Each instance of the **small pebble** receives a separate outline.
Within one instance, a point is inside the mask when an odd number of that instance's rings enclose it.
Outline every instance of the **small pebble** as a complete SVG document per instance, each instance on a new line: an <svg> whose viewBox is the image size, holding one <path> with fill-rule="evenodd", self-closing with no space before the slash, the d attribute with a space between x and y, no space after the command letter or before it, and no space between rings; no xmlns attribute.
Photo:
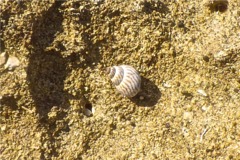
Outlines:
<svg viewBox="0 0 240 160"><path fill-rule="evenodd" d="M104 0L90 0L95 4L100 4L104 2Z"/></svg>
<svg viewBox="0 0 240 160"><path fill-rule="evenodd" d="M207 106L202 106L202 111L206 111L208 109Z"/></svg>
<svg viewBox="0 0 240 160"><path fill-rule="evenodd" d="M208 111L212 109L212 108L211 104L210 106L203 105L205 106L202 106L202 111Z"/></svg>
<svg viewBox="0 0 240 160"><path fill-rule="evenodd" d="M0 66L4 65L6 63L7 59L7 54L4 52L0 54Z"/></svg>
<svg viewBox="0 0 240 160"><path fill-rule="evenodd" d="M12 56L10 57L9 57L4 67L6 68L4 69L7 69L11 71L12 70L13 70L20 65L20 60L19 62L18 58Z"/></svg>
<svg viewBox="0 0 240 160"><path fill-rule="evenodd" d="M207 95L207 94L204 90L200 89L196 91L201 95L206 97Z"/></svg>
<svg viewBox="0 0 240 160"><path fill-rule="evenodd" d="M5 126L7 125L3 125L2 127L1 125L1 131L5 131L7 127Z"/></svg>
<svg viewBox="0 0 240 160"><path fill-rule="evenodd" d="M193 117L193 113L191 112L184 112L183 117L184 120L192 121Z"/></svg>
<svg viewBox="0 0 240 160"><path fill-rule="evenodd" d="M163 83L163 86L166 88L171 88L172 87L170 83L166 82L167 83Z"/></svg>
<svg viewBox="0 0 240 160"><path fill-rule="evenodd" d="M223 61L226 60L229 55L228 54L226 51L221 51L219 52L214 54L214 58L219 61Z"/></svg>

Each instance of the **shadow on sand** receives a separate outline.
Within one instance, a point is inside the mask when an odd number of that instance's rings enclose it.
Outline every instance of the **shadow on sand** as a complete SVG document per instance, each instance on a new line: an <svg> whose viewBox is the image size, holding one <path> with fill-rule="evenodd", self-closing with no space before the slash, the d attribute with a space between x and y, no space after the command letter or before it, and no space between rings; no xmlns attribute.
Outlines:
<svg viewBox="0 0 240 160"><path fill-rule="evenodd" d="M161 93L158 87L151 81L143 77L142 78L142 90L134 97L130 99L132 102L139 106L148 107L153 107L158 101L161 97Z"/></svg>

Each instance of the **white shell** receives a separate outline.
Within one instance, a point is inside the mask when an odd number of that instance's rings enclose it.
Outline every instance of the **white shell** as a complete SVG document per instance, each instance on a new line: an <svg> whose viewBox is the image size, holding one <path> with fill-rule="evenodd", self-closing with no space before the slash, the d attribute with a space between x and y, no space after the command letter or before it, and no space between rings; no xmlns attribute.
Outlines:
<svg viewBox="0 0 240 160"><path fill-rule="evenodd" d="M132 66L126 65L121 65L119 66L115 66L107 68L107 73L111 79L112 82L116 88L123 96L128 97L134 97L140 91L141 87L141 77L138 72Z"/></svg>

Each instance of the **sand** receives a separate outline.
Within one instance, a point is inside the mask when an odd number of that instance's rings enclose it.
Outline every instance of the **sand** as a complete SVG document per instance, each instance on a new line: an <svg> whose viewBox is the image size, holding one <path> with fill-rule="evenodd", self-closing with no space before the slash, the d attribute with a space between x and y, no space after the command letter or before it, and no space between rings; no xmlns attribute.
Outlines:
<svg viewBox="0 0 240 160"><path fill-rule="evenodd" d="M0 0L1 31L1 55L6 55L5 59L1 58L0 75L0 159L127 159L160 159L164 160L171 159L216 159L220 160L235 159L240 159L240 17L240 0L199 0L195 1L175 0L131 0L127 1L91 0L46 1ZM123 64L130 65L137 69L142 77L142 90L136 97L129 99L119 94L111 83L104 70L108 67ZM3 66L9 56L18 58L20 64L11 70Z"/></svg>

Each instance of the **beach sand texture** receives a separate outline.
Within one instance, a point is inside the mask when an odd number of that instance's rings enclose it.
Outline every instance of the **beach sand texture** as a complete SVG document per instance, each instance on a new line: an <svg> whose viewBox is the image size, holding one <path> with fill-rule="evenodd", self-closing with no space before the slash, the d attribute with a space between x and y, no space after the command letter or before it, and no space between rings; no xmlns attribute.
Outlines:
<svg viewBox="0 0 240 160"><path fill-rule="evenodd" d="M240 0L198 0L194 1L176 0L125 0L80 0L56 1L0 0L1 37L0 76L0 159L122 159L130 160L141 159L151 160L156 159L168 160L197 159L240 159L240 17ZM118 93L105 72L105 68L122 64L133 66L140 74L142 78L142 87L140 93L132 98L125 98ZM15 61L7 61L9 57L14 57Z"/></svg>

